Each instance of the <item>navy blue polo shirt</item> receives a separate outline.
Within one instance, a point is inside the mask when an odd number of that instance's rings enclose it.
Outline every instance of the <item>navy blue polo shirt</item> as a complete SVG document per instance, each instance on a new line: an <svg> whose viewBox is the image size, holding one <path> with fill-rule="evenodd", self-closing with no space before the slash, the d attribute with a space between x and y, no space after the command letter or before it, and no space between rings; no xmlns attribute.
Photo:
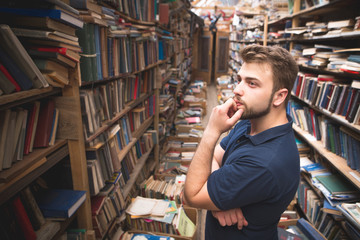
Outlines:
<svg viewBox="0 0 360 240"><path fill-rule="evenodd" d="M221 141L220 145L225 151L221 168L211 174L208 180L207 188L211 199L218 208L224 210L236 208L241 208L245 217L248 221L249 225L241 230L237 230L237 225L222 227L217 220L212 216L211 211L207 211L205 240L220 239L232 240L249 239L258 240L277 239L277 224L283 211L288 207L296 192L299 183L300 175L300 171L299 156L292 127L292 120L290 116L287 116L289 122L283 125L272 128L253 136L249 136L250 128L250 122L247 120L240 121L229 134Z"/></svg>

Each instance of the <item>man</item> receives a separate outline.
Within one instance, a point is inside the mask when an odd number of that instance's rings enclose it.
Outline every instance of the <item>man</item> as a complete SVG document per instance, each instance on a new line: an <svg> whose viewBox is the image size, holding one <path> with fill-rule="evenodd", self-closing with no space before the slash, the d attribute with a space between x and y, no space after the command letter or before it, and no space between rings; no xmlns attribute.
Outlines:
<svg viewBox="0 0 360 240"><path fill-rule="evenodd" d="M189 169L185 184L183 200L185 204L195 207L209 210L206 218L205 239L252 239L256 240L277 239L277 224L282 213L287 207L293 198L298 186L300 175L299 157L292 128L292 118L286 114L286 107L298 70L296 63L288 51L280 47L267 47L256 45L252 45L245 48L240 52L243 62L241 69L238 74L238 83L234 91L235 97L218 106L213 109L207 126ZM232 128L231 132L217 145L220 135Z"/></svg>

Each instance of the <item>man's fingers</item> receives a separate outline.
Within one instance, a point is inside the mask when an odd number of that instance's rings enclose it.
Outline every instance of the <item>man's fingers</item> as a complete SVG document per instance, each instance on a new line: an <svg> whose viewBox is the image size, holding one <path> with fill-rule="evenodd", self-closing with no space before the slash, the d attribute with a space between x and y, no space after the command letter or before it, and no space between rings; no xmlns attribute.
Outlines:
<svg viewBox="0 0 360 240"><path fill-rule="evenodd" d="M229 120L231 121L231 124L235 124L241 117L241 115L242 115L244 111L243 109L238 109L240 110L237 110Z"/></svg>
<svg viewBox="0 0 360 240"><path fill-rule="evenodd" d="M237 217L238 221L237 224L238 222L238 229L240 229L241 230L243 226L247 226L248 224L248 223L243 215L242 211L241 209L237 209L236 212Z"/></svg>

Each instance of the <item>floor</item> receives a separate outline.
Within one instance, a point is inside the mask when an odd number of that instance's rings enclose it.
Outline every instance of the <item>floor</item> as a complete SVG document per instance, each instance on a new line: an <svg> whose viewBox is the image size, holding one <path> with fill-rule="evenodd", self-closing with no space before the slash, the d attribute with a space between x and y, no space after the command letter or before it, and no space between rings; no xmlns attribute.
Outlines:
<svg viewBox="0 0 360 240"><path fill-rule="evenodd" d="M205 128L207 124L213 108L214 107L218 105L217 94L217 92L215 84L214 84L207 86L207 107L206 114L202 120L203 125ZM204 210L200 210L199 213L198 220L198 224L199 228L198 228L196 240L204 240L205 238L205 223L206 211Z"/></svg>

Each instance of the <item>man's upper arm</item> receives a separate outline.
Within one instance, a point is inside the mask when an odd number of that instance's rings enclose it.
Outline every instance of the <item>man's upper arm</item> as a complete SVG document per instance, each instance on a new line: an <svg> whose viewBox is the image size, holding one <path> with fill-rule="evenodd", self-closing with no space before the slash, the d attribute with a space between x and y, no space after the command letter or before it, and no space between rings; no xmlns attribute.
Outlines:
<svg viewBox="0 0 360 240"><path fill-rule="evenodd" d="M219 210L215 205L211 199L209 195L207 185L207 181L205 184L192 202L192 206L205 209L212 210ZM213 156L212 165L212 172L216 170L221 166L222 158L225 152L222 147L218 144L215 148Z"/></svg>
<svg viewBox="0 0 360 240"><path fill-rule="evenodd" d="M213 158L212 168L212 172L218 169L222 165L222 161L225 151L220 145L219 143L215 148Z"/></svg>

